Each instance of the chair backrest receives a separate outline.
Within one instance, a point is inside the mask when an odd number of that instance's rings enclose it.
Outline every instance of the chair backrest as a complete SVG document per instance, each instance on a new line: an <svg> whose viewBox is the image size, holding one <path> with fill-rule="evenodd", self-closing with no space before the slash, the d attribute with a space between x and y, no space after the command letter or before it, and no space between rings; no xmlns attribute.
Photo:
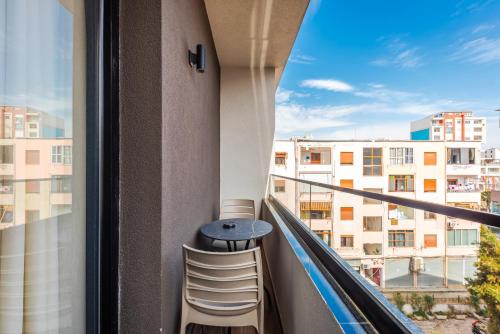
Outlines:
<svg viewBox="0 0 500 334"><path fill-rule="evenodd" d="M220 219L238 218L242 218L255 219L255 206L253 200L243 199L227 199L223 201L223 203L220 212Z"/></svg>
<svg viewBox="0 0 500 334"><path fill-rule="evenodd" d="M214 309L219 311L224 308L231 310L243 306L247 308L258 304L262 298L263 287L261 253L260 248L256 248L244 251L223 253L202 251L183 245L184 255L184 295L188 303L210 310Z"/></svg>

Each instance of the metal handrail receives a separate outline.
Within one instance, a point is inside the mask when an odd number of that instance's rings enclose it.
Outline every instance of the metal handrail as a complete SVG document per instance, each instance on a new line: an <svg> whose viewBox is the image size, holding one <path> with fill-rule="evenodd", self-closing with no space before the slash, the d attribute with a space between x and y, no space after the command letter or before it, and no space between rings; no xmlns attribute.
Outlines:
<svg viewBox="0 0 500 334"><path fill-rule="evenodd" d="M396 196L371 192L363 190L342 187L318 182L299 179L291 177L274 174L270 176L291 180L297 182L325 188L341 192L387 202L440 214L450 216L455 218L462 219L479 223L494 227L500 227L500 215L485 212L450 206L417 200L404 198Z"/></svg>

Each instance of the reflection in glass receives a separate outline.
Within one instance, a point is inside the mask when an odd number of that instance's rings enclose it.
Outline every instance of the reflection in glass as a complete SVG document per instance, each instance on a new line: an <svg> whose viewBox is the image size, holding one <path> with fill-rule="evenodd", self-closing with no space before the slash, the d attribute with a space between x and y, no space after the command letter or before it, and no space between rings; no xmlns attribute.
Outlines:
<svg viewBox="0 0 500 334"><path fill-rule="evenodd" d="M85 143L85 45L84 0L0 0L0 104L0 333L85 333L84 319L85 299L85 248L85 167L84 151Z"/></svg>

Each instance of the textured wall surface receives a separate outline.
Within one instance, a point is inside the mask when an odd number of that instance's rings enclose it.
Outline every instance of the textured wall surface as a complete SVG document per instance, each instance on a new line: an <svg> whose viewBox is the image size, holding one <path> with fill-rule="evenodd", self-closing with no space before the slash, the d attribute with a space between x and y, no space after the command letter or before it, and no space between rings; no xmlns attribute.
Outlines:
<svg viewBox="0 0 500 334"><path fill-rule="evenodd" d="M222 68L221 81L221 198L249 198L255 201L257 212L260 212L260 204L265 195L271 159L275 127L275 112L274 108L275 94L274 82L275 78L274 68L256 69L230 67Z"/></svg>
<svg viewBox="0 0 500 334"><path fill-rule="evenodd" d="M148 1L122 0L120 4L120 74L120 131L120 220L120 333L158 333L162 327L162 333L178 333L182 276L182 243L196 244L199 227L217 217L219 205L219 66L203 1L198 0ZM187 48L194 50L199 42L207 48L207 68L204 74L197 73L187 63Z"/></svg>
<svg viewBox="0 0 500 334"><path fill-rule="evenodd" d="M203 0L177 0L162 2L163 94L163 125L162 208L162 265L163 283L162 299L164 303L163 321L164 333L177 333L180 316L180 306L182 275L182 257L181 248L183 243L193 244L196 240L199 227L218 217L219 205L219 167L220 161L219 146L220 128L219 107L219 65ZM187 58L188 49L195 51L197 43L203 44L207 51L205 73L198 73L188 65Z"/></svg>
<svg viewBox="0 0 500 334"><path fill-rule="evenodd" d="M161 91L161 0L142 1L132 0L121 0L120 5L120 227L119 282L119 327L121 333L158 333L160 327L161 311L160 305L161 271L161 174L162 161L161 150L162 99Z"/></svg>

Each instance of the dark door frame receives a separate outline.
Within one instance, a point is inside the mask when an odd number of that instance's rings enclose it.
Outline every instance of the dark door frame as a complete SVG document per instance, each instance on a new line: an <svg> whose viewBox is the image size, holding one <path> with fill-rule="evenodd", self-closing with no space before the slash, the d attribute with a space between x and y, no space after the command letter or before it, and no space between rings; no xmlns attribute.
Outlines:
<svg viewBox="0 0 500 334"><path fill-rule="evenodd" d="M119 234L119 93L118 80L119 76L118 55L119 34L118 13L119 0L85 0L87 74L86 79L86 106L87 110L86 127L86 293L86 333L118 333L118 256Z"/></svg>

